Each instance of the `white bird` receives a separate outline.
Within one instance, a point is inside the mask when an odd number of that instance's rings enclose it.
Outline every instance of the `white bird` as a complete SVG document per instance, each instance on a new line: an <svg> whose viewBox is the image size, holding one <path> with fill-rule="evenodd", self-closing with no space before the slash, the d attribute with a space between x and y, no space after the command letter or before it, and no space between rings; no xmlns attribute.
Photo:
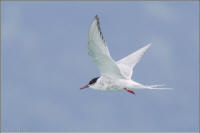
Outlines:
<svg viewBox="0 0 200 133"><path fill-rule="evenodd" d="M145 52L151 45L151 43L131 54L126 57L125 57L120 60L115 62L110 55L108 48L103 37L103 35L100 28L99 19L96 15L90 27L89 33L88 44L88 51L89 55L95 63L97 66L100 72L101 76L99 77L94 78L86 85L79 89L90 88L97 90L102 90L106 91L113 90L124 90L133 94L135 94L134 89L170 89L168 88L157 88L157 87L162 85L143 85L132 80L131 79L133 73L133 69L135 66L140 60L142 56Z"/></svg>

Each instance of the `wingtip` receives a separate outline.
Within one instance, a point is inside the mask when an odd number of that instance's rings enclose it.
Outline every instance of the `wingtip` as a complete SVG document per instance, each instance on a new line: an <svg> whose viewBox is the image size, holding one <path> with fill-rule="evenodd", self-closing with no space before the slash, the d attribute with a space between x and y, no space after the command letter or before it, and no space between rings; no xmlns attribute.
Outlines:
<svg viewBox="0 0 200 133"><path fill-rule="evenodd" d="M99 20L99 18L97 14L94 18L95 20Z"/></svg>
<svg viewBox="0 0 200 133"><path fill-rule="evenodd" d="M99 18L97 14L94 18L94 22L97 24L98 28L100 27L99 24L100 26L99 22Z"/></svg>
<svg viewBox="0 0 200 133"><path fill-rule="evenodd" d="M153 43L150 43L148 44L143 47L144 49L148 49L151 45Z"/></svg>
<svg viewBox="0 0 200 133"><path fill-rule="evenodd" d="M97 14L94 18L93 24L94 22L97 26L101 37L105 44L105 41L103 35L101 31L99 19L98 15Z"/></svg>
<svg viewBox="0 0 200 133"><path fill-rule="evenodd" d="M150 43L146 45L142 48L145 48L146 49L150 47L152 43Z"/></svg>
<svg viewBox="0 0 200 133"><path fill-rule="evenodd" d="M152 45L152 41L151 43L147 44L147 46L151 46Z"/></svg>

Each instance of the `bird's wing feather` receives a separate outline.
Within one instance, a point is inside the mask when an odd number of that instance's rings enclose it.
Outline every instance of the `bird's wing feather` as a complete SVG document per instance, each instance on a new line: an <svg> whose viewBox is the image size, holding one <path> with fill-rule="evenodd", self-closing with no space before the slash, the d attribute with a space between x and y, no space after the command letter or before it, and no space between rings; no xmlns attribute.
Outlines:
<svg viewBox="0 0 200 133"><path fill-rule="evenodd" d="M98 15L97 17L96 15L90 27L89 33L88 44L88 51L89 55L95 63L97 66L102 76L111 77L123 78L122 73L121 75L120 70L115 62L110 55L109 51L107 47L101 31L100 28Z"/></svg>
<svg viewBox="0 0 200 133"><path fill-rule="evenodd" d="M128 79L130 79L132 75L133 71L133 69L137 63L138 63L145 52L149 47L150 47L151 43L133 53L125 57L118 61L117 62L118 67L119 67L122 74L124 76Z"/></svg>

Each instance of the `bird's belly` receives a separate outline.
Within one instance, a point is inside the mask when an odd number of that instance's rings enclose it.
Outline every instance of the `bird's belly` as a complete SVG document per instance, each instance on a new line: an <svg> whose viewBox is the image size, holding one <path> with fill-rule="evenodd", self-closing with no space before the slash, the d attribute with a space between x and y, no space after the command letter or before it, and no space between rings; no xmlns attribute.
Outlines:
<svg viewBox="0 0 200 133"><path fill-rule="evenodd" d="M105 86L98 89L98 90L107 91L113 91L120 90L122 89L117 86L112 86L114 85L110 86Z"/></svg>
<svg viewBox="0 0 200 133"><path fill-rule="evenodd" d="M97 88L96 89L104 91L109 91L120 90L123 88L121 87L120 87L119 83L114 80L110 79L108 80L103 80L99 81L99 84Z"/></svg>
<svg viewBox="0 0 200 133"><path fill-rule="evenodd" d="M105 87L105 90L110 91L120 90L121 88L119 86L113 85L109 85Z"/></svg>

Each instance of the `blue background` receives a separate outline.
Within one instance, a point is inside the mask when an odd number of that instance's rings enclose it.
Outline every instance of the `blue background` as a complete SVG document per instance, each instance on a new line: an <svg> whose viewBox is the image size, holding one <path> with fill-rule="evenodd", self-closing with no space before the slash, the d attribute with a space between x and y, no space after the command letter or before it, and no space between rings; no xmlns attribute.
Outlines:
<svg viewBox="0 0 200 133"><path fill-rule="evenodd" d="M2 31L1 29L2 44L2 127L4 131L14 131L18 130L31 131L198 131L198 92L198 70L199 66L198 61L198 28L199 12L198 1L194 2L2 2ZM124 91L110 92L104 92L87 89L80 91L79 88L88 83L89 80L99 75L97 67L88 56L87 46L88 32L91 22L96 14L99 14L101 28L113 59L118 60L151 42L153 44L144 55L142 59L136 66L134 70L133 80L146 85L157 84L164 84L174 90L135 90L136 96L130 94Z"/></svg>

